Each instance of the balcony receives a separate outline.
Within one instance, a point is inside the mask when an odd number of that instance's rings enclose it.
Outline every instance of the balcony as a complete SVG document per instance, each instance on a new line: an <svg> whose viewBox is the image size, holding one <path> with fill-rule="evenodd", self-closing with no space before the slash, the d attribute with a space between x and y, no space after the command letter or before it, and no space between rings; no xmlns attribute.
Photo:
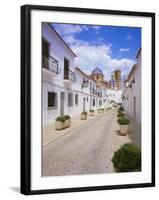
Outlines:
<svg viewBox="0 0 159 200"><path fill-rule="evenodd" d="M97 95L98 97L102 97L102 92L98 92Z"/></svg>
<svg viewBox="0 0 159 200"><path fill-rule="evenodd" d="M81 84L82 86L82 88L87 88L89 84L89 81L87 80L83 80L83 83Z"/></svg>
<svg viewBox="0 0 159 200"><path fill-rule="evenodd" d="M54 73L55 74L59 74L60 72L58 65L58 61L54 58L50 56L46 57L47 56L43 56L43 61L42 59L43 63L42 62L43 66L42 65L43 68L48 70Z"/></svg>
<svg viewBox="0 0 159 200"><path fill-rule="evenodd" d="M76 82L76 77L74 72L67 67L65 67L64 70L64 81L71 82L69 83L73 82L71 83Z"/></svg>

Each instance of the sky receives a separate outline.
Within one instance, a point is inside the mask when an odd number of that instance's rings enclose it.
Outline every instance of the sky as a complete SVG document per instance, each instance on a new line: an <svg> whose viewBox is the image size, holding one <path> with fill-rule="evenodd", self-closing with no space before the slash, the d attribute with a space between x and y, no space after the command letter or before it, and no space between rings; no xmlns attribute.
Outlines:
<svg viewBox="0 0 159 200"><path fill-rule="evenodd" d="M52 23L53 28L55 29L68 45L75 53L78 56L75 60L75 65L81 68L86 74L90 74L94 68L98 67L104 72L105 80L109 81L114 70L121 69L122 79L126 78L131 68L136 62L136 55L138 51L141 46L141 28L137 27L131 27L109 26L88 25L70 24L64 24Z"/></svg>

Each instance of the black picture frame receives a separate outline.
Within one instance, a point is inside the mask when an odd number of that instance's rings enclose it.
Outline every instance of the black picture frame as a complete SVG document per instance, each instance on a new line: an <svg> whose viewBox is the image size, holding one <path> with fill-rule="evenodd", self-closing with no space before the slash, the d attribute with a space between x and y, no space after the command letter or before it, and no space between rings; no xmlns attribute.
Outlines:
<svg viewBox="0 0 159 200"><path fill-rule="evenodd" d="M107 10L95 9L83 8L61 7L54 6L34 5L25 5L21 7L21 181L20 185L22 194L30 195L37 194L61 193L68 192L72 192L91 191L98 190L121 189L134 188L147 187L151 187L155 186L155 13L141 12L123 11ZM152 68L152 106L151 120L152 128L152 149L151 156L152 154L151 171L151 176L152 178L151 183L131 184L119 185L95 186L91 187L65 188L63 189L35 190L31 190L31 11L33 10L57 11L70 12L85 13L104 14L121 15L128 16L132 16L151 17L152 27L151 31L152 35Z"/></svg>

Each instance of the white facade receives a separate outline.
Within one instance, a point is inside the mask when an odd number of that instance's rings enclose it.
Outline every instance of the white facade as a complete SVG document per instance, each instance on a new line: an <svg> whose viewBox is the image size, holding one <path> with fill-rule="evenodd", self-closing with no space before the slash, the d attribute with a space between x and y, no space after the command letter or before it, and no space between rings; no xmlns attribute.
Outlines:
<svg viewBox="0 0 159 200"><path fill-rule="evenodd" d="M107 89L107 91L108 103L109 103L113 102L118 104L121 103L122 103L122 90L121 89L119 90Z"/></svg>
<svg viewBox="0 0 159 200"><path fill-rule="evenodd" d="M124 100L123 105L127 114L133 118L139 123L141 123L141 49L140 49L137 55L137 62L133 67L130 72L128 76L126 84L124 88Z"/></svg>
<svg viewBox="0 0 159 200"><path fill-rule="evenodd" d="M63 114L73 113L75 110L73 106L69 106L68 105L68 93L73 91L73 84L74 82L70 80L64 80L64 58L67 58L69 61L69 65L72 71L74 72L74 60L75 56L71 51L60 38L56 33L47 23L43 23L42 28L42 33L43 39L47 41L49 44L49 56L57 60L58 64L58 71L60 71L58 74L47 69L43 67L42 69L43 87L43 92L42 90L43 98L43 125L49 124L53 122L54 122L55 118L60 115ZM56 105L51 108L48 107L48 92L54 92L56 95ZM74 105L74 97L73 99L73 105Z"/></svg>
<svg viewBox="0 0 159 200"><path fill-rule="evenodd" d="M110 103L110 100L114 100L116 103L120 102L121 91L110 90L106 88L98 86L95 80L94 80L89 76L84 73L80 68L74 66L74 61L76 56L73 52L56 32L48 23L43 23L42 26L42 93L43 97L42 101L43 115L43 126L45 126L53 123L58 116L69 115L72 117L78 116L84 111L88 111L92 109L96 110L100 108L103 108Z"/></svg>

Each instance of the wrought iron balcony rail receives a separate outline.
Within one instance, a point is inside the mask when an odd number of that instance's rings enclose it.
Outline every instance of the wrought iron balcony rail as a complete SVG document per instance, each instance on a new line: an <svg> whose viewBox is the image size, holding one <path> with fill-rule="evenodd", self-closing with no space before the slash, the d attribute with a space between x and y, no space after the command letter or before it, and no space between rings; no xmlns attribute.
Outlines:
<svg viewBox="0 0 159 200"><path fill-rule="evenodd" d="M88 80L84 80L82 84L82 87L88 87L89 83L89 81Z"/></svg>
<svg viewBox="0 0 159 200"><path fill-rule="evenodd" d="M102 97L102 92L98 92L97 95L98 97Z"/></svg>
<svg viewBox="0 0 159 200"><path fill-rule="evenodd" d="M91 92L93 93L91 94L96 94L96 90L93 88Z"/></svg>
<svg viewBox="0 0 159 200"><path fill-rule="evenodd" d="M76 82L77 79L76 78L75 73L68 68L69 69L64 69L64 79L66 80L70 80L74 82Z"/></svg>
<svg viewBox="0 0 159 200"><path fill-rule="evenodd" d="M53 73L59 74L60 72L59 66L58 65L58 61L54 58L50 56L46 57L47 56L43 56L42 59L43 59L43 63L41 64L43 64L43 68L45 68L49 70L55 72Z"/></svg>

